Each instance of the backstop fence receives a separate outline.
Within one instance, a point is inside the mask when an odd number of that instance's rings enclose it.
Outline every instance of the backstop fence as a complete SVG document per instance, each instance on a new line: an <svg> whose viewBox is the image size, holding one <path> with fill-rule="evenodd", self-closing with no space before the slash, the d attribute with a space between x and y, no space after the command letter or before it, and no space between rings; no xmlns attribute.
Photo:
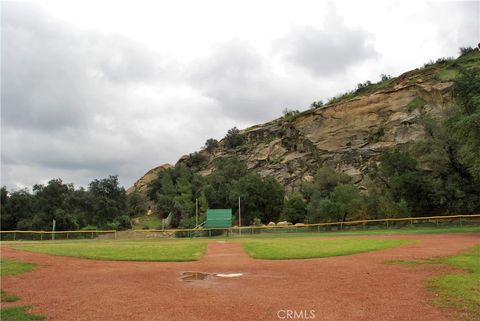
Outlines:
<svg viewBox="0 0 480 321"><path fill-rule="evenodd" d="M434 228L461 227L465 226L480 227L480 214L472 215L435 216L425 217L401 218L394 218L337 222L330 222L311 224L282 225L266 226L252 226L225 228L172 229L166 229L162 230L154 229L148 229L121 231L109 230L75 231L0 231L0 237L2 241L8 241L33 240L37 241L58 240L93 239L135 239L213 237L217 236L228 237L232 237L249 236L259 234L294 233L315 233L341 231L373 230L412 228Z"/></svg>

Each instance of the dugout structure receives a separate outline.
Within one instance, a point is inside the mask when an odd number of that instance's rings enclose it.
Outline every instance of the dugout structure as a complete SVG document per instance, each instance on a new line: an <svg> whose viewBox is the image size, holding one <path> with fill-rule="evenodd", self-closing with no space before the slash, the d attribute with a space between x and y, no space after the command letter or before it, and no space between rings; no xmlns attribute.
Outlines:
<svg viewBox="0 0 480 321"><path fill-rule="evenodd" d="M208 209L207 212L207 217L206 221L202 225L203 228L231 228L232 226L232 210L230 209Z"/></svg>

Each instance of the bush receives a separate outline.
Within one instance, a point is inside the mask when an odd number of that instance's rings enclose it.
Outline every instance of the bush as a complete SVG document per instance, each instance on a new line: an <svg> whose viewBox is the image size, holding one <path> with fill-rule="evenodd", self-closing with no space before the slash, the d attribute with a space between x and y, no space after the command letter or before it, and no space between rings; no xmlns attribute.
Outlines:
<svg viewBox="0 0 480 321"><path fill-rule="evenodd" d="M471 47L461 47L459 48L460 56L463 56L470 53L471 51L472 53L475 49Z"/></svg>
<svg viewBox="0 0 480 321"><path fill-rule="evenodd" d="M239 130L237 127L234 127L229 130L228 130L227 134L224 139L228 148L234 148L243 144L244 143L244 139Z"/></svg>
<svg viewBox="0 0 480 321"><path fill-rule="evenodd" d="M284 208L282 214L281 219L288 221L293 223L293 224L305 221L307 212L306 205L301 194L299 193L291 193L287 199L284 204Z"/></svg>
<svg viewBox="0 0 480 321"><path fill-rule="evenodd" d="M121 216L116 218L114 222L117 226L118 231L119 230L122 230L131 229L132 227L131 221L129 216L127 215L123 215Z"/></svg>
<svg viewBox="0 0 480 321"><path fill-rule="evenodd" d="M417 109L421 109L425 106L426 102L424 99L418 96L416 97L406 105L406 111L410 113Z"/></svg>
<svg viewBox="0 0 480 321"><path fill-rule="evenodd" d="M205 156L197 152L196 152L189 154L189 158L186 161L186 165L189 167L199 167L206 160Z"/></svg>
<svg viewBox="0 0 480 321"><path fill-rule="evenodd" d="M210 138L206 141L205 146L205 147L209 153L212 153L217 146L218 148L218 142L217 140L213 138Z"/></svg>
<svg viewBox="0 0 480 321"><path fill-rule="evenodd" d="M315 101L311 103L310 108L313 108L311 109L322 107L324 104L322 100L318 100L320 101Z"/></svg>

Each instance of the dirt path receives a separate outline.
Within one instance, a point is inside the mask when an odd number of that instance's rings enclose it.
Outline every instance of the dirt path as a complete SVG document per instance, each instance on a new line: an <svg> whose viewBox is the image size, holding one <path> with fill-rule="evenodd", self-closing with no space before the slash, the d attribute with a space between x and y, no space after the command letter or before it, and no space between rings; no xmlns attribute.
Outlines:
<svg viewBox="0 0 480 321"><path fill-rule="evenodd" d="M424 258L436 256L450 255L480 242L480 234L447 234L441 235L382 236L378 238L417 239L419 243L386 250L341 257L318 259L282 261L253 260L245 254L239 242L210 242L205 256L198 262L172 263L120 262L87 260L16 251L6 247L2 247L2 256L39 263L39 267L33 271L18 276L2 278L2 288L21 297L21 303L34 306L33 312L46 315L48 320L68 321L73 320L92 321L209 320L249 321L260 320L287 320L286 310L295 310L305 316L299 320L346 321L436 321L453 320L449 311L435 308L428 304L429 294L424 286L424 281L440 271L428 268L414 269L399 265L387 265L382 263L388 259ZM181 282L180 277L183 271L199 271L213 273L244 273L242 277L234 278L208 277L205 281Z"/></svg>

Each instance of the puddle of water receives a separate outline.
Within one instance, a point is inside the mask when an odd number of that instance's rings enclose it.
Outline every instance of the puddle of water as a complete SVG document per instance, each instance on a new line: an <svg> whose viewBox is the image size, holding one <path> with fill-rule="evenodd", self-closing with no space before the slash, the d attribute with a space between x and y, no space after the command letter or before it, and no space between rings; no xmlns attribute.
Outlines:
<svg viewBox="0 0 480 321"><path fill-rule="evenodd" d="M204 280L210 275L221 278L231 278L243 276L243 273L215 273L211 274L211 273L188 271L190 272L182 272L180 280L184 282L202 281Z"/></svg>
<svg viewBox="0 0 480 321"><path fill-rule="evenodd" d="M181 278L182 281L185 282L189 282L201 280L205 280L209 275L209 273L199 272L183 272Z"/></svg>

